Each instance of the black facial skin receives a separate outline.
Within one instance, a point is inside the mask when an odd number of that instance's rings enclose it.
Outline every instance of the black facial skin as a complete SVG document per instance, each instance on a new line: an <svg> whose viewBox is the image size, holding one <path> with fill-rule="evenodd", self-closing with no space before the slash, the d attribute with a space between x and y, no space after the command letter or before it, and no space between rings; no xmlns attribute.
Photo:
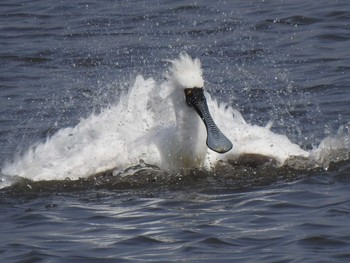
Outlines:
<svg viewBox="0 0 350 263"><path fill-rule="evenodd" d="M200 117L204 123L207 131L207 138L206 143L209 148L214 151L219 153L223 153L227 152L232 149L233 146L231 142L219 129L213 120L210 114L207 104L206 99L203 92L203 88L199 88L195 87L196 88L189 88L185 89L186 102L188 106L194 108L194 109Z"/></svg>

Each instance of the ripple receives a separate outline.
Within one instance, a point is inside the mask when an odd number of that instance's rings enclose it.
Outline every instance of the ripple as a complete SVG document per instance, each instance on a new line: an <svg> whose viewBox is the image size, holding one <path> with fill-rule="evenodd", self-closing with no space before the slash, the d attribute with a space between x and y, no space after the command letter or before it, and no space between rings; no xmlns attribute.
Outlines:
<svg viewBox="0 0 350 263"><path fill-rule="evenodd" d="M202 245L205 247L207 246L211 248L219 247L222 248L222 246L231 246L235 247L236 246L241 246L238 244L236 244L227 240L226 240L219 238L214 237L210 237L208 238L207 238L198 242L197 244Z"/></svg>
<svg viewBox="0 0 350 263"><path fill-rule="evenodd" d="M348 247L349 246L349 242L340 240L338 238L330 236L309 236L298 241L298 244L302 246L311 247L315 249L323 249L327 248L328 250L334 248Z"/></svg>
<svg viewBox="0 0 350 263"><path fill-rule="evenodd" d="M302 16L300 15L295 15L297 16L292 16L280 19L267 19L266 22L273 23L289 25L294 25L292 26L299 25L309 25L317 23L322 21L321 19L313 17Z"/></svg>
<svg viewBox="0 0 350 263"><path fill-rule="evenodd" d="M316 36L317 38L321 40L338 41L348 41L350 38L350 36L346 34L334 33L329 33L327 34L320 34Z"/></svg>
<svg viewBox="0 0 350 263"><path fill-rule="evenodd" d="M148 245L155 246L163 243L165 242L156 238L142 235L138 236L136 236L116 243L119 245L127 245L138 246L141 244L139 243L146 244L147 247Z"/></svg>

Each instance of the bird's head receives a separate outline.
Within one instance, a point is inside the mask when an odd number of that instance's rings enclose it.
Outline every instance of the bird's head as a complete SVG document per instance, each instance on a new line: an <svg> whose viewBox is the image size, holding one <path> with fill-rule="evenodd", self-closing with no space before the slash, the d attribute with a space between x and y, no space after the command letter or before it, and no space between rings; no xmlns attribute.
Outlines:
<svg viewBox="0 0 350 263"><path fill-rule="evenodd" d="M167 74L167 78L173 83L173 87L175 88L174 93L181 94L179 98L180 100L184 100L187 104L180 104L194 109L202 120L205 125L207 132L207 146L212 150L219 153L224 153L232 149L232 144L228 138L222 133L216 125L211 116L208 108L206 98L204 94L204 81L202 75L201 63L199 59L193 59L186 53L181 53L178 59L170 60L171 65Z"/></svg>
<svg viewBox="0 0 350 263"><path fill-rule="evenodd" d="M173 82L176 87L181 89L197 87L202 89L204 85L204 81L202 75L201 61L197 58L193 59L186 53L181 53L179 58L172 60L168 60L171 64L168 70L166 77Z"/></svg>

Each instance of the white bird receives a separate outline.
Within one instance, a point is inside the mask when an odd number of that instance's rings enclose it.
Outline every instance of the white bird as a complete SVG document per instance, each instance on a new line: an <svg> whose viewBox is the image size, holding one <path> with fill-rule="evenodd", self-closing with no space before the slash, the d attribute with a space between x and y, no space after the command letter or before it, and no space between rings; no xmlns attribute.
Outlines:
<svg viewBox="0 0 350 263"><path fill-rule="evenodd" d="M187 53L182 53L177 59L169 60L170 64L168 71L165 75L166 81L160 85L156 85L149 94L148 107L153 113L153 131L146 135L148 141L154 143L160 155L160 162L156 164L162 168L175 170L181 168L205 167L210 168L221 160L228 162L234 161L247 155L251 161L272 160L278 165L282 165L286 159L292 156L298 156L307 157L309 153L303 150L297 145L292 143L286 136L273 133L270 129L270 124L265 127L247 124L239 112L223 104L219 105L204 89L204 83L201 66L199 59L192 59ZM209 112L210 110L220 129L215 124ZM208 111L207 100L209 107Z"/></svg>
<svg viewBox="0 0 350 263"><path fill-rule="evenodd" d="M161 123L154 125L158 134L151 136L154 138L162 160L160 164L163 168L170 169L201 167L205 165L207 153L207 146L214 151L221 153L227 152L232 148L232 144L222 133L217 127L212 119L207 107L206 98L204 95L204 81L202 75L201 62L197 59L192 59L187 53L182 53L178 59L172 60L168 60L171 64L165 76L167 80L162 84L150 100L159 102L152 106L157 113L155 119L161 119ZM169 118L170 113L176 117L165 125L164 116L164 108L171 109L172 113L168 112L165 116ZM160 93L166 93L165 96L155 99ZM159 106L165 103L164 107Z"/></svg>
<svg viewBox="0 0 350 263"><path fill-rule="evenodd" d="M168 91L163 99L172 101L170 107L175 113L174 125L166 131L166 136L159 136L158 149L162 152L163 160L160 166L173 168L206 167L214 166L219 161L233 162L243 157L249 157L250 161L272 160L277 165L282 165L288 158L295 156L308 157L309 153L290 141L286 136L273 133L270 129L270 123L265 127L247 124L239 112L224 104L220 104L206 92L203 93L205 85L202 75L201 62L197 59L193 59L185 53L181 53L178 59L170 60L171 64L166 75L167 81L159 87ZM217 127L212 119L211 113L220 128Z"/></svg>
<svg viewBox="0 0 350 263"><path fill-rule="evenodd" d="M100 115L92 114L87 118L82 120L74 127L65 128L60 130L50 138L29 148L25 153L3 167L2 172L7 175L16 175L29 178L33 180L46 180L70 178L76 179L114 168L124 169L143 162L158 166L163 169L176 170L183 168L191 168L204 167L210 169L219 161L229 162L236 160L242 156L264 156L275 160L278 165L282 165L290 156L300 156L307 157L309 153L290 141L286 136L273 133L268 127L262 127L246 123L240 113L224 104L220 104L204 91L205 85L202 75L201 62L197 59L193 59L183 52L177 59L169 60L170 65L165 75L166 79L163 83L158 84L152 79L145 80L141 75L137 77L134 85L129 89L128 93L120 98L119 102L101 111ZM213 120L215 120L220 129L216 125Z"/></svg>

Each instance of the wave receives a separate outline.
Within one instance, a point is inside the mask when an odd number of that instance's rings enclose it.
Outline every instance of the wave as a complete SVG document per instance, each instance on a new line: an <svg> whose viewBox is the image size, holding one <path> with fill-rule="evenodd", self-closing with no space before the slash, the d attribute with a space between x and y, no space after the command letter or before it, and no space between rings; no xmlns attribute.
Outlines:
<svg viewBox="0 0 350 263"><path fill-rule="evenodd" d="M223 103L219 103L207 93L205 94L212 117L222 131L233 142L233 149L227 153L221 154L212 151L205 146L205 141L196 141L195 135L189 137L191 141L184 141L174 140L173 136L181 136L186 130L186 124L181 123L176 109L178 102L172 97L174 86L180 81L178 76L168 76L165 81L158 83L152 78L145 79L141 76L137 76L134 83L126 94L122 95L118 101L101 110L100 114L92 113L87 119L81 119L76 126L62 129L44 141L31 146L24 154L18 156L11 162L6 163L2 168L2 179L0 183L0 188L12 185L19 178L26 178L34 181L57 180L86 178L109 170L114 174L122 174L126 175L129 168L144 164L164 171L177 172L184 168L200 168L210 172L221 163L226 163L232 165L261 165L270 164L277 167L288 166L298 169L309 169L317 167L327 168L331 162L349 160L349 131L342 126L337 135L327 137L317 146L310 150L306 150L291 141L286 135L274 133L271 129L272 123L267 123L264 127L247 123L239 112L228 105ZM205 158L186 167L183 153L186 148L194 148L198 151L204 151ZM202 122L199 129L205 130ZM181 62L178 67L186 67ZM193 158L200 158L195 154Z"/></svg>

